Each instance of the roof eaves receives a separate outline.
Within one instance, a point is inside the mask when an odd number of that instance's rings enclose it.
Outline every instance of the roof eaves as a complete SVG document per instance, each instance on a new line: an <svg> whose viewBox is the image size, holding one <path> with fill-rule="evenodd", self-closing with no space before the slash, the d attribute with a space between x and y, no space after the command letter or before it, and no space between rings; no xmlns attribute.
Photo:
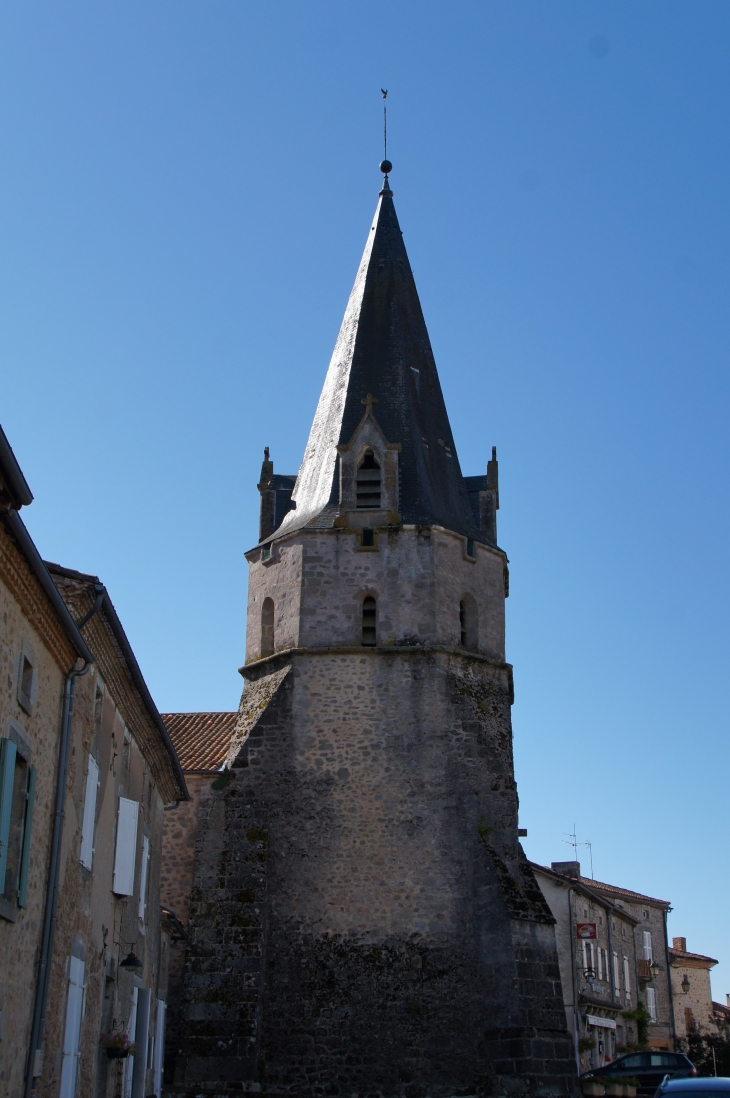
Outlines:
<svg viewBox="0 0 730 1098"><path fill-rule="evenodd" d="M127 665L130 675L145 708L157 730L168 754L180 793L180 800L189 800L190 796L186 786L184 775L176 752L147 686L133 651L105 586L95 577L59 565L48 561L48 569L70 578L76 578L91 582L103 589L103 601L101 607Z"/></svg>
<svg viewBox="0 0 730 1098"><path fill-rule="evenodd" d="M630 890L600 882L591 880L588 886L600 891L608 892L617 896L633 900L644 902L648 904L669 909L671 905L669 901L666 901ZM585 882L586 878L581 878L581 882Z"/></svg>
<svg viewBox="0 0 730 1098"><path fill-rule="evenodd" d="M705 963L709 966L713 966L719 964L718 960L705 955L694 954L687 951L678 950L670 946L669 951L670 957L676 958L679 961L700 962Z"/></svg>
<svg viewBox="0 0 730 1098"><path fill-rule="evenodd" d="M0 469L8 491L12 497L13 506L17 511L23 506L29 506L33 500L32 493L2 427L0 425Z"/></svg>
<svg viewBox="0 0 730 1098"><path fill-rule="evenodd" d="M94 657L85 642L69 610L54 583L49 572L17 511L12 508L1 513L6 526L22 552L38 582L52 606L67 636L78 656L89 664L94 663Z"/></svg>

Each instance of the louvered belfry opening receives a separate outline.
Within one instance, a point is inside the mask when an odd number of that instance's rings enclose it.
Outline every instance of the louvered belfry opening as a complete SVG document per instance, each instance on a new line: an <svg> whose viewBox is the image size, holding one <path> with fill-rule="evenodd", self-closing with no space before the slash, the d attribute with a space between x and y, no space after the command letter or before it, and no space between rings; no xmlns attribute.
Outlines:
<svg viewBox="0 0 730 1098"><path fill-rule="evenodd" d="M381 469L372 452L367 450L357 471L356 490L357 509L381 508Z"/></svg>
<svg viewBox="0 0 730 1098"><path fill-rule="evenodd" d="M368 596L363 600L362 609L362 646L376 647L376 601L374 597Z"/></svg>
<svg viewBox="0 0 730 1098"><path fill-rule="evenodd" d="M273 600L269 597L265 598L262 606L261 623L261 656L265 657L273 654L274 650L274 617L275 609Z"/></svg>

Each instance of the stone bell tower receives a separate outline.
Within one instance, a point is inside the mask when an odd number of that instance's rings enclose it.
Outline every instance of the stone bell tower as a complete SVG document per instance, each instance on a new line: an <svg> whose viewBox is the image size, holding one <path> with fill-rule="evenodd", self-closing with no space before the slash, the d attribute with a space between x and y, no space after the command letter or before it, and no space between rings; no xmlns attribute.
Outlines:
<svg viewBox="0 0 730 1098"><path fill-rule="evenodd" d="M422 312L386 176L297 478L276 475L267 449L261 471L261 540L246 556L250 567L245 685L226 772L206 796L199 826L185 986L186 1037L177 1060L175 1093L240 1093L437 1098L474 1094L572 1094L574 1061L563 1008L552 918L519 845L510 717L512 674L503 649L507 559L497 542L498 475L494 450L485 476L463 477Z"/></svg>

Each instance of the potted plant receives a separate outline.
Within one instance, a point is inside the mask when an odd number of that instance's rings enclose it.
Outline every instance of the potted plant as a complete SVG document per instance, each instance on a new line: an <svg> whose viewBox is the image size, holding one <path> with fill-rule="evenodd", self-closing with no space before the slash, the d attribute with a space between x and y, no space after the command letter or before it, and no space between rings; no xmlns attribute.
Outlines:
<svg viewBox="0 0 730 1098"><path fill-rule="evenodd" d="M102 1047L104 1048L109 1059L119 1059L128 1057L136 1052L136 1045L126 1033L113 1033L111 1034L102 1034L100 1041Z"/></svg>

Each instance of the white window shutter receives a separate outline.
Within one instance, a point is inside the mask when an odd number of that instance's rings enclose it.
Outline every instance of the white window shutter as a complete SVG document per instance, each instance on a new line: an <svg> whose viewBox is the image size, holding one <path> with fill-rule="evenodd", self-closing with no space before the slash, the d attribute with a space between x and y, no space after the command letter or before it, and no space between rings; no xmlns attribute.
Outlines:
<svg viewBox="0 0 730 1098"><path fill-rule="evenodd" d="M89 754L82 826L82 834L80 854L80 863L91 871L92 865L96 807L98 784L99 767L93 756Z"/></svg>
<svg viewBox="0 0 730 1098"><path fill-rule="evenodd" d="M164 1061L165 1023L166 1013L166 1002L159 999L157 1001L157 1011L155 1035L154 1070L154 1093L156 1098L160 1098L162 1089Z"/></svg>
<svg viewBox="0 0 730 1098"><path fill-rule="evenodd" d="M613 962L614 976L615 992L618 997L620 989L619 962L618 954L614 951L613 954Z"/></svg>
<svg viewBox="0 0 730 1098"><path fill-rule="evenodd" d="M643 948L644 960L651 962L653 961L652 936L650 931L643 931Z"/></svg>
<svg viewBox="0 0 730 1098"><path fill-rule="evenodd" d="M123 1098L131 1098L134 1070L135 1054L130 1054L125 1060L124 1075L122 1089ZM130 997L131 1007L127 1028L127 1035L132 1042L135 1039L137 1016L138 999L139 989L135 986Z"/></svg>
<svg viewBox="0 0 730 1098"><path fill-rule="evenodd" d="M59 1098L74 1098L76 1090L77 1069L78 1065L80 1033L83 1010L85 964L78 958L72 956L70 960L68 989L67 998Z"/></svg>
<svg viewBox="0 0 730 1098"><path fill-rule="evenodd" d="M651 1021L655 1023L657 1018L656 1005L656 998L655 989L649 986L646 991L647 997L647 1006Z"/></svg>
<svg viewBox="0 0 730 1098"><path fill-rule="evenodd" d="M120 796L119 801L113 885L113 892L118 895L134 895L134 880L137 840L137 826L139 806L138 802Z"/></svg>
<svg viewBox="0 0 730 1098"><path fill-rule="evenodd" d="M146 894L150 854L150 844L148 836L143 836L142 858L140 880L139 903L138 914L140 921L144 922L146 909Z"/></svg>
<svg viewBox="0 0 730 1098"><path fill-rule="evenodd" d="M623 969L625 990L627 997L630 995L631 991L630 975L629 960L625 954L623 960Z"/></svg>

